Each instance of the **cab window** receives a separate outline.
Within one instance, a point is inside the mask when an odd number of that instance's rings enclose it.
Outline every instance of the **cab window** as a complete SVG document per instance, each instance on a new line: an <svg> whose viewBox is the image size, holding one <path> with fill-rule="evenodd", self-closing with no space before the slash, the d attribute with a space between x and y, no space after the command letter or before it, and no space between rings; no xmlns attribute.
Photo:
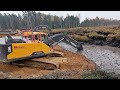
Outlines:
<svg viewBox="0 0 120 90"><path fill-rule="evenodd" d="M44 34L41 35L42 41L43 41L47 39L47 36Z"/></svg>

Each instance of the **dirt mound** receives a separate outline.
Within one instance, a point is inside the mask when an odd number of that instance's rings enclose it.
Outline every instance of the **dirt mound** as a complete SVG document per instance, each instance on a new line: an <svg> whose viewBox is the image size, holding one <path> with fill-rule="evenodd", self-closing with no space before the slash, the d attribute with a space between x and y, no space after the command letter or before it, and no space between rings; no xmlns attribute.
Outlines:
<svg viewBox="0 0 120 90"><path fill-rule="evenodd" d="M5 72L9 72L18 71L20 68L17 66L6 64L4 64L0 63L0 71Z"/></svg>
<svg viewBox="0 0 120 90"><path fill-rule="evenodd" d="M44 75L51 73L53 71L47 70L40 70L27 68L22 68L22 69L16 72L10 74L12 75L9 75L9 78L22 79L29 79L32 78L30 79L41 77Z"/></svg>
<svg viewBox="0 0 120 90"><path fill-rule="evenodd" d="M52 73L45 75L41 76L43 77L37 77L40 79L81 79L81 77L82 79L81 74L79 70L62 70L58 69L60 70L56 70Z"/></svg>

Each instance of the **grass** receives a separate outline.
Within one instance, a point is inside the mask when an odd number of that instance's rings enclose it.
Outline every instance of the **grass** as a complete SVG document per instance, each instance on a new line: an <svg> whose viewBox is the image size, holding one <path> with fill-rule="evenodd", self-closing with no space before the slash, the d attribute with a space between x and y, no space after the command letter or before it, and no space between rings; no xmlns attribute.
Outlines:
<svg viewBox="0 0 120 90"><path fill-rule="evenodd" d="M117 33L115 36L116 41L117 40L120 40L120 33Z"/></svg>
<svg viewBox="0 0 120 90"><path fill-rule="evenodd" d="M95 38L99 38L97 39L102 38L112 38L109 40L120 40L120 28L117 27L119 26L100 26L98 27L80 27L76 28L64 29L54 29L53 32L54 34L61 33L67 33L67 34L72 36L75 40L84 41L86 41L94 37Z"/></svg>
<svg viewBox="0 0 120 90"><path fill-rule="evenodd" d="M100 26L98 27L79 27L75 28L63 29L54 29L53 28L52 33L56 34L61 33L65 33L69 35L71 35L71 38L72 36L75 40L82 41L90 41L88 40L92 38L93 39L97 39L97 40L101 39L105 39L109 41L116 40L116 41L120 40L120 27L116 26ZM48 30L44 30L44 32L48 33Z"/></svg>
<svg viewBox="0 0 120 90"><path fill-rule="evenodd" d="M71 35L72 38L78 41L88 41L88 37L86 36L75 35Z"/></svg>

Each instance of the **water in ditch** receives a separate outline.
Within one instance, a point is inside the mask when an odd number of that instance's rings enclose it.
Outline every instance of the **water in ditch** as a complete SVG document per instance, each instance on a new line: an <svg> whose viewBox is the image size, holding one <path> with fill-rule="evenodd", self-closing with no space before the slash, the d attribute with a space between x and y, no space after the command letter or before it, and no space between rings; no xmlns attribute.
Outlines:
<svg viewBox="0 0 120 90"><path fill-rule="evenodd" d="M83 45L83 51L78 52L77 49L63 42L62 42L58 45L61 46L65 49L69 51L71 51L75 53L79 53L77 54L81 53L86 56L89 60L91 60L97 64L100 68L100 69L105 71L107 72L111 72L117 74L115 75L120 75L120 48L107 46L103 46L91 45Z"/></svg>

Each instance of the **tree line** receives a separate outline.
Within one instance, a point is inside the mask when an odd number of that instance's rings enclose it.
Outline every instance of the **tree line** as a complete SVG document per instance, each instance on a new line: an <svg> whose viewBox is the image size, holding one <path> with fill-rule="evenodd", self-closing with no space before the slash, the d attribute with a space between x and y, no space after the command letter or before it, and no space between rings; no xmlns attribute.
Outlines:
<svg viewBox="0 0 120 90"><path fill-rule="evenodd" d="M19 13L18 15L14 14L5 14L7 13L1 14L0 12L0 30L5 30L10 29L14 30L19 29L32 29L36 27L36 26L43 25L48 25L51 29L62 28L62 29L67 28L83 27L96 26L101 26L116 25L120 25L120 20L115 20L109 19L99 18L97 17L93 19L89 19L87 18L82 22L80 24L80 14L79 14L76 16L67 14L67 16L65 18L51 15L49 14L47 15L39 12L31 11L23 11L21 16Z"/></svg>
<svg viewBox="0 0 120 90"><path fill-rule="evenodd" d="M43 14L39 12L37 13L34 11L23 11L21 16L19 13L18 15L14 14L8 14L4 13L3 16L1 13L0 16L0 30L13 29L11 30L22 29L32 29L37 26L42 25L47 25L51 28L53 29L60 28L71 28L78 27L80 23L79 23L80 21L78 16L69 15L68 14L65 18L51 15L49 14L50 15Z"/></svg>
<svg viewBox="0 0 120 90"><path fill-rule="evenodd" d="M88 27L93 26L91 27L100 26L105 26L116 25L120 25L120 20L106 19L97 17L93 19L89 19L87 18L79 25L83 27Z"/></svg>

